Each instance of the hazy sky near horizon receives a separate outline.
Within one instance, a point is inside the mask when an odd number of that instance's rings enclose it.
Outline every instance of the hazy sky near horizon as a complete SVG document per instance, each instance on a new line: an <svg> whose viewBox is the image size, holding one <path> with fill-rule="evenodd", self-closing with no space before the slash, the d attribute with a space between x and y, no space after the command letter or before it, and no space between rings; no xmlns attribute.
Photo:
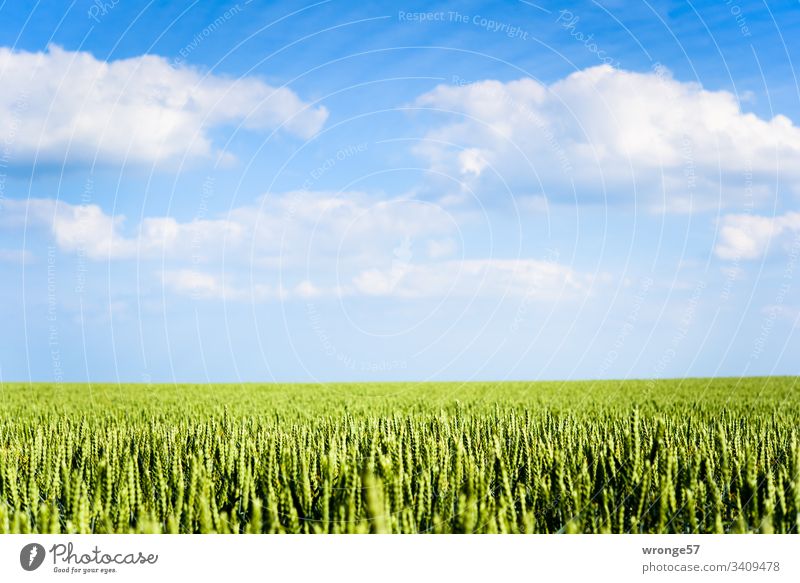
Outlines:
<svg viewBox="0 0 800 583"><path fill-rule="evenodd" d="M0 381L341 381L626 378L797 374L800 351L800 159L800 10L796 2L452 2L138 2L120 0L37 3L0 1L0 316Z"/></svg>

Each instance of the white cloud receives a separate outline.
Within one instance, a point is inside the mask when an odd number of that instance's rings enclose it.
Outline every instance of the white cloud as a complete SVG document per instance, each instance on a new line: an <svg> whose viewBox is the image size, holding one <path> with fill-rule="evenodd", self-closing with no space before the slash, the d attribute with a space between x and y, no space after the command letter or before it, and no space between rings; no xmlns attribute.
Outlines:
<svg viewBox="0 0 800 583"><path fill-rule="evenodd" d="M607 282L610 278L606 273L593 276L580 273L567 266L547 261L524 259L472 259L430 262L418 264L394 264L385 270L371 269L355 274L345 286L319 287L305 279L290 287L284 287L279 284L241 283L247 278L229 274L224 278L210 273L193 269L166 270L162 274L163 285L173 293L195 299L262 302L295 298L308 299L327 297L354 297L363 296L413 300L424 298L521 297L531 301L551 301L581 298L591 293L594 284ZM261 276L269 275L276 283L279 279L276 271Z"/></svg>
<svg viewBox="0 0 800 583"><path fill-rule="evenodd" d="M195 299L237 301L262 301L270 299L283 299L286 295L285 291L279 286L271 286L266 284L236 285L218 276L192 269L182 269L171 271L164 271L162 275L163 285L176 294L191 297Z"/></svg>
<svg viewBox="0 0 800 583"><path fill-rule="evenodd" d="M318 297L324 292L315 286L311 282L307 280L303 280L295 287L294 292L300 297L308 299Z"/></svg>
<svg viewBox="0 0 800 583"><path fill-rule="evenodd" d="M93 260L145 260L162 258L196 264L218 261L224 256L229 261L268 267L295 267L323 259L330 265L345 267L350 264L381 260L406 238L410 243L419 238L423 243L450 233L457 228L457 219L442 209L428 203L403 198L377 201L360 192L323 192L300 191L279 195L265 195L252 204L234 208L226 215L215 218L180 221L173 217L146 217L139 224L126 228L126 216L110 215L97 205L76 205L52 199L0 200L0 220L7 226L46 228L59 248L64 251L82 254Z"/></svg>
<svg viewBox="0 0 800 583"><path fill-rule="evenodd" d="M273 129L282 125L288 131L304 138L310 137L320 130L328 115L324 107L311 107L289 89L271 86L258 78L231 79L184 66L174 67L163 57L149 55L107 62L97 59L87 52L72 52L51 44L45 52L31 53L0 47L0 140L10 144L13 162L28 163L35 159L44 162L154 163L188 157L208 157L214 154L228 156L214 151L209 129L226 124L238 124L253 130Z"/></svg>
<svg viewBox="0 0 800 583"><path fill-rule="evenodd" d="M421 243L432 237L437 238L448 235L457 229L459 219L441 208L426 202L401 197L387 200L377 200L361 192L294 191L281 195L264 195L253 205L238 208L228 215L228 219L248 227L251 232L253 259L260 264L304 265L324 257L330 266L346 269L351 266L380 261L387 257L392 257L396 247L405 241Z"/></svg>
<svg viewBox="0 0 800 583"><path fill-rule="evenodd" d="M27 227L44 226L61 251L80 254L93 261L124 260L164 262L159 274L162 284L173 293L198 299L223 299L231 301L264 301L288 298L342 297L355 295L405 298L490 296L524 296L533 299L553 299L587 294L597 279L552 261L484 258L449 259L459 248L453 236L463 219L429 203L403 198L376 202L360 192L333 193L304 191L278 196L264 196L254 204L236 208L223 217L182 222L170 217L149 217L127 230L124 216L109 216L98 205L75 205L50 199L32 199L28 201L2 201L2 222Z"/></svg>
<svg viewBox="0 0 800 583"><path fill-rule="evenodd" d="M462 151L458 154L460 170L460 174L471 174L479 177L487 165L487 163L479 149L475 148L469 148Z"/></svg>
<svg viewBox="0 0 800 583"><path fill-rule="evenodd" d="M719 240L714 251L718 257L728 260L751 260L763 257L771 246L785 244L792 234L794 234L794 246L800 245L800 212L789 212L783 215L769 217L746 214L733 214L724 216L720 222L719 231Z"/></svg>
<svg viewBox="0 0 800 583"><path fill-rule="evenodd" d="M484 81L458 86L442 85L416 99L416 105L448 116L448 121L431 130L418 150L434 170L478 182L495 195L509 186L511 193L541 191L550 199L582 203L621 199L657 212L686 212L712 209L751 197L759 201L771 196L778 174L796 193L800 193L800 129L782 114L767 120L742 110L733 93L706 90L696 83L679 82L664 74L636 73L600 66L577 72L548 86L528 78L510 82ZM503 180L503 184L482 168L490 164Z"/></svg>
<svg viewBox="0 0 800 583"><path fill-rule="evenodd" d="M406 264L402 269L368 270L357 275L353 280L352 293L374 296L391 296L405 298L438 297L451 296L461 297L484 296L496 297L505 296L520 296L535 300L550 300L583 296L590 292L593 283L597 278L577 272L568 266L549 261L526 259L468 259L418 264ZM605 281L608 276L602 275L598 278Z"/></svg>
<svg viewBox="0 0 800 583"><path fill-rule="evenodd" d="M433 239L428 242L427 255L432 259L440 259L455 254L458 249L458 243L452 238L441 239L442 240Z"/></svg>
<svg viewBox="0 0 800 583"><path fill-rule="evenodd" d="M233 246L243 240L244 226L228 220L197 220L181 223L170 217L145 218L139 226L137 235L126 237L122 231L126 218L122 215L109 216L98 205L75 205L51 199L31 199L26 201L6 200L2 202L3 222L48 227L59 248L65 251L80 253L93 260L144 259L159 257L191 259L195 261L205 261L212 255L217 255L225 244Z"/></svg>
<svg viewBox="0 0 800 583"><path fill-rule="evenodd" d="M48 224L59 248L69 251L81 251L94 260L109 257L115 258L129 255L134 249L133 242L122 239L118 232L124 221L124 216L108 216L98 205L73 205L50 199L31 199L27 201L4 201L3 208L4 214L8 220L27 220L29 225L37 225Z"/></svg>

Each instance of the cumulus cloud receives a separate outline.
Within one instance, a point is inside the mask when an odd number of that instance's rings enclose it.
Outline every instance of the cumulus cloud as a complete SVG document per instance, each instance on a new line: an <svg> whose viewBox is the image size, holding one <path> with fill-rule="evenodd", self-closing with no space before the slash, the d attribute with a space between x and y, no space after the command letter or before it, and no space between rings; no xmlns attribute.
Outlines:
<svg viewBox="0 0 800 583"><path fill-rule="evenodd" d="M93 261L162 258L195 263L208 263L221 259L224 253L227 261L251 263L260 267L301 266L314 258L323 258L340 266L381 258L402 240L447 235L457 228L456 220L442 209L424 202L405 199L375 200L360 192L297 191L276 195L264 195L252 204L236 207L222 217L182 220L171 217L158 216L144 218L138 225L128 226L125 215L110 215L96 204L76 205L54 199L0 200L0 219L5 227L45 228L61 250L82 254Z"/></svg>
<svg viewBox="0 0 800 583"><path fill-rule="evenodd" d="M358 272L342 285L318 286L307 280L302 280L290 287L274 284L247 282L245 277L228 274L227 278L195 269L166 270L162 274L163 285L173 293L195 299L258 302L296 298L307 299L326 297L367 297L411 300L427 298L492 298L513 297L533 301L573 300L590 294L595 284L603 284L611 278L606 273L595 276L580 273L568 266L545 261L525 259L468 259L430 262L418 264L394 264L385 270L371 269ZM273 280L278 280L276 273L260 273L260 277L271 275Z"/></svg>
<svg viewBox="0 0 800 583"><path fill-rule="evenodd" d="M751 260L763 257L772 245L787 245L795 247L800 246L800 212L789 212L785 214L771 217L748 214L734 214L723 216L719 226L719 240L715 249L716 255L722 259L731 260Z"/></svg>
<svg viewBox="0 0 800 583"><path fill-rule="evenodd" d="M431 238L450 234L457 230L459 219L438 206L405 197L378 200L362 192L295 191L279 195L264 195L255 204L237 208L227 216L238 224L248 225L252 236L251 251L255 262L262 265L303 265L315 258L323 258L339 268L346 269L351 266L378 261L393 254L396 246L406 239L421 242Z"/></svg>
<svg viewBox="0 0 800 583"><path fill-rule="evenodd" d="M603 65L579 71L548 85L526 78L506 83L490 80L464 85L442 85L416 99L416 106L449 118L429 132L417 153L426 158L432 168L469 182L470 189L483 184L495 196L508 184L511 193L539 191L551 199L583 202L634 201L648 210L658 212L689 212L722 207L749 197L761 201L771 195L778 176L798 194L800 190L800 129L782 114L767 120L743 111L733 93L707 90L695 83L677 81L664 73L634 73Z"/></svg>
<svg viewBox="0 0 800 583"><path fill-rule="evenodd" d="M480 150L476 148L469 148L460 152L458 155L460 170L460 174L471 174L475 176L480 176L487 164L485 159L483 158Z"/></svg>
<svg viewBox="0 0 800 583"><path fill-rule="evenodd" d="M452 237L439 240L433 239L428 242L427 251L428 256L432 259L438 259L450 256L456 253L459 247L457 242Z"/></svg>
<svg viewBox="0 0 800 583"><path fill-rule="evenodd" d="M318 286L305 279L289 287L280 284L242 283L245 278L228 275L227 280L217 275L194 269L169 270L162 273L163 285L174 293L195 299L256 302L296 298L309 299L324 297L368 297L412 300L426 298L491 298L514 297L534 301L567 300L584 297L592 291L594 285L606 282L611 278L606 274L594 276L580 273L567 266L547 261L524 259L469 259L430 262L418 264L394 262L387 270L370 269L354 274L344 285ZM279 279L272 273L273 280Z"/></svg>
<svg viewBox="0 0 800 583"><path fill-rule="evenodd" d="M108 215L97 205L76 205L51 199L31 199L26 201L6 200L1 205L4 223L28 226L44 226L49 229L56 244L61 250L79 253L93 260L147 259L161 257L191 259L199 261L226 244L233 246L242 241L245 227L235 222L226 220L193 220L181 223L170 217L144 218L135 234L128 236L124 233L125 215Z"/></svg>
<svg viewBox="0 0 800 583"><path fill-rule="evenodd" d="M283 299L288 294L279 286L272 286L265 284L237 284L215 275L193 269L166 270L162 274L163 285L176 294L191 297L195 299L212 300L239 301L247 300L254 301L262 301L272 299Z"/></svg>
<svg viewBox="0 0 800 583"><path fill-rule="evenodd" d="M307 280L302 280L289 288L279 282L276 273L259 274L259 277L271 277L277 283L260 283L252 281L252 276L235 275L231 273L219 275L196 269L178 269L161 271L161 279L164 287L175 294L197 300L221 300L229 302L252 302L279 301L297 298L306 300L322 297L342 296L344 292L339 288L320 288Z"/></svg>
<svg viewBox="0 0 800 583"><path fill-rule="evenodd" d="M46 51L33 53L0 48L0 141L10 144L13 162L28 163L35 159L41 162L155 163L187 157L207 157L216 154L209 132L213 128L228 124L239 124L251 130L270 130L280 126L302 138L309 138L319 131L329 114L324 107L312 107L287 88L272 86L257 78L230 79L185 66L172 66L165 58L149 55L107 62L98 59L86 52L72 52L51 44Z"/></svg>
<svg viewBox="0 0 800 583"><path fill-rule="evenodd" d="M552 261L471 257L452 259L459 247L453 236L464 220L430 203L403 198L377 201L360 192L333 193L300 191L279 196L265 195L251 205L242 206L216 218L180 221L172 217L149 217L129 227L124 216L112 216L96 205L75 205L50 199L2 202L0 217L6 227L16 224L20 228L44 228L60 250L96 261L158 261L163 265L157 273L163 286L173 293L194 298L236 301L264 301L301 298L360 296L401 298L526 296L531 299L554 299L588 294L597 278Z"/></svg>
<svg viewBox="0 0 800 583"><path fill-rule="evenodd" d="M417 264L410 264L386 270L368 270L357 275L353 280L352 292L369 296L388 296L404 298L441 297L447 296L464 297L485 296L492 297L513 296L536 300L550 300L583 296L590 292L593 282L608 279L607 275L596 277L579 273L568 266L549 261L526 259L466 259Z"/></svg>

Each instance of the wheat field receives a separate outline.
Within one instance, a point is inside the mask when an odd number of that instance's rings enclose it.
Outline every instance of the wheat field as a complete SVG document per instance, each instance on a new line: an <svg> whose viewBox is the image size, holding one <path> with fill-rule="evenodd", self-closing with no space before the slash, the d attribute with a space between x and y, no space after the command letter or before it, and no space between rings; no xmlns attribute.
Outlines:
<svg viewBox="0 0 800 583"><path fill-rule="evenodd" d="M785 378L547 383L458 383L298 385L0 385L0 533L588 533L797 532L800 524L800 463L798 378Z"/></svg>

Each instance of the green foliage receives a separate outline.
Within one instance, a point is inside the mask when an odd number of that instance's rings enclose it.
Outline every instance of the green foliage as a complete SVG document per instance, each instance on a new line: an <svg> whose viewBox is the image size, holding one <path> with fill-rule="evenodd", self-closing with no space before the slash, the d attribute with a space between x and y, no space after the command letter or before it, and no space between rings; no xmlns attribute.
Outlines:
<svg viewBox="0 0 800 583"><path fill-rule="evenodd" d="M547 383L451 384L91 386L87 385L0 385L0 533L208 533L260 533L477 532L481 533L632 532L797 532L800 513L800 445L797 433L800 414L796 377L710 380Z"/></svg>

